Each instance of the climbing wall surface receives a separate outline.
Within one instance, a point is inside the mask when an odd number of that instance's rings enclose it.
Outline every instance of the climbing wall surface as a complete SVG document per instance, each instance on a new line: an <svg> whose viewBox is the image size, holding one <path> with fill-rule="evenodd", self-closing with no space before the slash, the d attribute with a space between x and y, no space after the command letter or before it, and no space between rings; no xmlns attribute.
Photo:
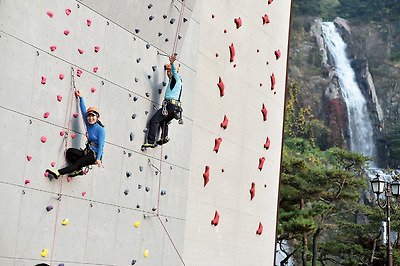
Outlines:
<svg viewBox="0 0 400 266"><path fill-rule="evenodd" d="M0 41L1 57L0 70L3 75L0 81L0 159L2 163L0 178L0 223L3 229L0 238L0 265L34 265L42 262L52 265L272 265L274 261L287 57L290 1L272 0L238 1L184 0L163 1L125 0L114 1L82 0L36 1L0 0ZM86 106L96 106L101 112L100 120L105 124L106 136L103 160L104 168L93 167L86 175L49 181L45 174L46 168L61 168L65 163L64 151L68 147L84 147L86 140L82 116L73 92L81 89ZM168 82L163 66L168 60L167 56L176 51L183 84L183 124L172 121L168 144L143 151L139 148L145 142L148 122L160 105Z"/></svg>

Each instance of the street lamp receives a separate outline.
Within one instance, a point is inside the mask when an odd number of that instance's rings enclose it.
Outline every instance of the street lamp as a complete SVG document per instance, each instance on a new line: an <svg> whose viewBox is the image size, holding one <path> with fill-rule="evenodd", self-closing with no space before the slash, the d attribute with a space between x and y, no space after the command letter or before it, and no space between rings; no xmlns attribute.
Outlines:
<svg viewBox="0 0 400 266"><path fill-rule="evenodd" d="M392 266L393 264L392 254L391 237L390 213L391 208L393 210L397 209L397 205L398 197L400 194L400 182L396 180L392 182L387 182L378 175L375 178L371 180L371 184L373 192L377 194L377 201L380 208L385 209L386 207L387 223L387 265ZM380 199L379 195L385 191L386 202L383 203ZM395 204L390 204L392 203L391 199L394 195L395 200Z"/></svg>

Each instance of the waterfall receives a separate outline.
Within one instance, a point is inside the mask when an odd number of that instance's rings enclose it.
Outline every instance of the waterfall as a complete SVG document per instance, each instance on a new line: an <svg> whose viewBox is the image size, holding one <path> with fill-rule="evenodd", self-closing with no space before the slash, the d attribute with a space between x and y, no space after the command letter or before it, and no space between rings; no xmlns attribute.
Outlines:
<svg viewBox="0 0 400 266"><path fill-rule="evenodd" d="M346 53L346 44L341 37L333 22L322 22L322 30L323 36L334 65L336 74L338 78L344 100L347 106L347 111L349 122L350 146L350 150L356 152L360 153L366 156L374 157L376 153L372 122L367 109L366 101L356 81L354 71L351 66Z"/></svg>

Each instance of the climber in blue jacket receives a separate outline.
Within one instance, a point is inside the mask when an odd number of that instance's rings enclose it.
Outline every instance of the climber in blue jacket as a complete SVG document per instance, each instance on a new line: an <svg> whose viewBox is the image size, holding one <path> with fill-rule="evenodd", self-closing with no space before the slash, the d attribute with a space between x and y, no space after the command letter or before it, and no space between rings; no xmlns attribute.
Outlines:
<svg viewBox="0 0 400 266"><path fill-rule="evenodd" d="M104 125L99 121L100 113L95 107L90 107L87 109L80 91L76 91L76 95L80 100L80 106L82 114L86 114L83 119L86 126L88 141L84 149L69 148L66 152L66 158L71 164L64 168L58 170L52 169L47 169L46 171L49 175L50 180L54 178L58 179L59 176L67 174L71 177L84 174L83 167L95 164L99 167L103 167L101 161L103 153L103 149L105 140L105 134Z"/></svg>
<svg viewBox="0 0 400 266"><path fill-rule="evenodd" d="M175 55L169 57L170 64L166 64L165 67L169 81L165 94L163 103L161 108L154 114L149 123L149 129L147 141L141 148L154 148L158 145L162 145L166 143L170 140L168 137L168 123L174 118L179 120L179 123L182 123L182 117L181 115L182 111L181 104L180 100L182 91L182 80L178 73L180 69L173 63L176 59ZM155 139L157 134L160 127L162 128L161 138L155 143Z"/></svg>

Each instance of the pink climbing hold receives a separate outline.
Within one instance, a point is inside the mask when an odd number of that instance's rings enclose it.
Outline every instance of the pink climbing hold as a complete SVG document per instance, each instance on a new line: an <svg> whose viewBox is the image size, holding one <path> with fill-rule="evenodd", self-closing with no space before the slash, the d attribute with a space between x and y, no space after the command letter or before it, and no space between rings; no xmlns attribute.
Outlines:
<svg viewBox="0 0 400 266"><path fill-rule="evenodd" d="M263 231L263 226L261 222L259 224L258 231L257 229L256 234L261 235Z"/></svg>
<svg viewBox="0 0 400 266"><path fill-rule="evenodd" d="M60 75L59 73L59 79L62 80L65 78L65 75L61 73Z"/></svg>
<svg viewBox="0 0 400 266"><path fill-rule="evenodd" d="M222 168L221 171L222 173L225 172L224 168Z"/></svg>
<svg viewBox="0 0 400 266"><path fill-rule="evenodd" d="M79 78L82 74L82 71L83 70L79 69L77 71L77 75Z"/></svg>
<svg viewBox="0 0 400 266"><path fill-rule="evenodd" d="M71 9L67 9L69 8L65 9L65 11L66 15L70 15L71 13Z"/></svg>
<svg viewBox="0 0 400 266"><path fill-rule="evenodd" d="M94 73L97 73L98 69L98 67L94 67L93 70Z"/></svg>
<svg viewBox="0 0 400 266"><path fill-rule="evenodd" d="M73 116L75 119L78 115L78 113L74 113Z"/></svg>
<svg viewBox="0 0 400 266"><path fill-rule="evenodd" d="M224 119L222 123L219 125L224 129L226 129L228 125L228 119L226 115L224 115Z"/></svg>
<svg viewBox="0 0 400 266"><path fill-rule="evenodd" d="M91 26L92 21L88 19L87 22L87 26Z"/></svg>
<svg viewBox="0 0 400 266"><path fill-rule="evenodd" d="M55 46L50 46L50 50L52 51L56 50L57 47Z"/></svg>
<svg viewBox="0 0 400 266"><path fill-rule="evenodd" d="M46 14L51 18L53 18L54 14L50 11L47 11Z"/></svg>
<svg viewBox="0 0 400 266"><path fill-rule="evenodd" d="M205 169L205 173L203 173L204 183L204 187L206 186L209 181L209 171L210 167L208 166L206 166Z"/></svg>
<svg viewBox="0 0 400 266"><path fill-rule="evenodd" d="M261 110L263 115L263 120L266 121L267 119L267 110L264 104L263 105Z"/></svg>
<svg viewBox="0 0 400 266"><path fill-rule="evenodd" d="M272 73L271 77L270 75L271 83L271 90L274 90L275 88L276 81L274 73Z"/></svg>
<svg viewBox="0 0 400 266"><path fill-rule="evenodd" d="M224 29L224 33L227 33L227 31L228 30Z"/></svg>
<svg viewBox="0 0 400 266"><path fill-rule="evenodd" d="M60 136L64 136L65 135L65 131L61 131L60 134Z"/></svg>
<svg viewBox="0 0 400 266"><path fill-rule="evenodd" d="M75 138L76 136L76 134L71 134L71 138Z"/></svg>
<svg viewBox="0 0 400 266"><path fill-rule="evenodd" d="M239 18L235 18L234 21L236 25L236 28L239 29L241 27L242 23L242 21L240 17Z"/></svg>
<svg viewBox="0 0 400 266"><path fill-rule="evenodd" d="M46 84L47 78L43 76L42 76L41 80L41 84Z"/></svg>
<svg viewBox="0 0 400 266"><path fill-rule="evenodd" d="M266 142L264 145L264 148L268 150L270 147L270 141L269 137L267 137Z"/></svg>
<svg viewBox="0 0 400 266"><path fill-rule="evenodd" d="M56 164L56 162L51 162L51 165L53 168Z"/></svg>
<svg viewBox="0 0 400 266"><path fill-rule="evenodd" d="M259 83L260 88L262 85L262 83Z"/></svg>
<svg viewBox="0 0 400 266"><path fill-rule="evenodd" d="M67 182L69 182L73 179L71 177L67 177Z"/></svg>
<svg viewBox="0 0 400 266"><path fill-rule="evenodd" d="M234 61L235 53L235 48L233 43L231 43L230 47L229 45L230 55L230 62L233 62Z"/></svg>
<svg viewBox="0 0 400 266"><path fill-rule="evenodd" d="M48 140L47 139L45 136L41 136L41 142L44 143Z"/></svg>
<svg viewBox="0 0 400 266"><path fill-rule="evenodd" d="M28 155L27 156L27 160L30 161L31 161L32 157Z"/></svg>
<svg viewBox="0 0 400 266"><path fill-rule="evenodd" d="M265 24L271 23L270 22L269 18L267 14L265 14L262 18L263 22L263 26Z"/></svg>
<svg viewBox="0 0 400 266"><path fill-rule="evenodd" d="M69 35L70 31L69 33L69 30L65 30L64 33L66 36Z"/></svg>
<svg viewBox="0 0 400 266"><path fill-rule="evenodd" d="M271 4L273 1L274 0L268 0L268 4Z"/></svg>
<svg viewBox="0 0 400 266"><path fill-rule="evenodd" d="M281 52L279 49L274 52L276 57L276 61L277 60L281 57Z"/></svg>
<svg viewBox="0 0 400 266"><path fill-rule="evenodd" d="M218 55L220 54L216 53L216 57L220 56Z"/></svg>
<svg viewBox="0 0 400 266"><path fill-rule="evenodd" d="M83 197L84 196L86 195L86 192L83 192L81 193Z"/></svg>
<svg viewBox="0 0 400 266"><path fill-rule="evenodd" d="M261 157L260 159L259 157L259 164L258 169L261 171L263 167L265 161L265 157Z"/></svg>
<svg viewBox="0 0 400 266"><path fill-rule="evenodd" d="M217 226L219 222L219 217L220 217L217 211L215 211L215 213L214 218L211 222L212 225Z"/></svg>
<svg viewBox="0 0 400 266"><path fill-rule="evenodd" d="M99 52L100 47L99 46L95 46L94 49L94 50L96 53Z"/></svg>
<svg viewBox="0 0 400 266"><path fill-rule="evenodd" d="M61 102L63 97L61 95L57 95L57 99L60 103Z"/></svg>
<svg viewBox="0 0 400 266"><path fill-rule="evenodd" d="M92 94L93 93L97 90L93 87L91 89Z"/></svg>
<svg viewBox="0 0 400 266"><path fill-rule="evenodd" d="M79 48L78 51L81 55L82 54L85 52L83 50Z"/></svg>
<svg viewBox="0 0 400 266"><path fill-rule="evenodd" d="M44 174L45 177L48 177L49 175L48 171L47 173L46 171Z"/></svg>
<svg viewBox="0 0 400 266"><path fill-rule="evenodd" d="M215 16L216 15L212 14L212 18L215 18Z"/></svg>
<svg viewBox="0 0 400 266"><path fill-rule="evenodd" d="M26 179L25 182L25 184L29 184L31 181L28 179Z"/></svg>
<svg viewBox="0 0 400 266"><path fill-rule="evenodd" d="M220 93L220 97L224 96L224 92L225 86L220 76L219 78L219 82L217 84L218 88L219 86Z"/></svg>
<svg viewBox="0 0 400 266"><path fill-rule="evenodd" d="M251 197L250 200L252 200L255 196L255 184L256 183L252 182L250 192Z"/></svg>
<svg viewBox="0 0 400 266"><path fill-rule="evenodd" d="M217 138L219 139L215 139L215 145L213 151L216 151L214 152L218 153L220 145L222 141L222 138Z"/></svg>
<svg viewBox="0 0 400 266"><path fill-rule="evenodd" d="M44 113L43 117L46 118L50 117L49 116L49 112L45 112L47 113Z"/></svg>

